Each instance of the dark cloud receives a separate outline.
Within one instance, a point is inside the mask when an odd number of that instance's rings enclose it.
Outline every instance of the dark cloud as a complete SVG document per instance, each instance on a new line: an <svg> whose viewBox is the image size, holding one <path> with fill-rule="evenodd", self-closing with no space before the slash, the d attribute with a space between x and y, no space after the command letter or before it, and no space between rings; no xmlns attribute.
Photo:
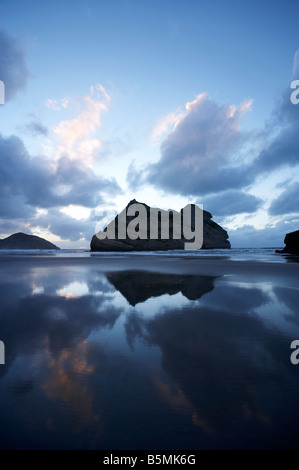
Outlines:
<svg viewBox="0 0 299 470"><path fill-rule="evenodd" d="M103 202L102 193L107 193L113 195L120 193L120 189L115 180L109 180L98 176L89 168L80 162L71 160L67 156L59 158L55 169L46 161L40 158L32 159L29 166L26 193L27 200L30 205L37 205L40 207L47 208L57 206L64 206L70 204L81 205L88 207L94 207Z"/></svg>
<svg viewBox="0 0 299 470"><path fill-rule="evenodd" d="M8 218L29 217L33 215L34 209L27 204L24 192L24 185L26 188L26 177L27 169L30 165L30 160L22 141L15 136L5 139L0 136L0 217Z"/></svg>
<svg viewBox="0 0 299 470"><path fill-rule="evenodd" d="M266 125L263 134L267 143L269 136L273 135L269 144L265 145L255 160L250 170L253 175L258 175L278 169L285 166L293 167L299 164L299 135L298 131L299 123L299 105L294 105L291 101L291 94L294 90L290 86L293 79L299 79L299 49L295 55L293 69L293 76L289 86L283 91L274 108L270 118Z"/></svg>
<svg viewBox="0 0 299 470"><path fill-rule="evenodd" d="M59 207L71 204L76 204L88 207L95 207L103 201L103 193L114 195L121 191L115 180L110 180L96 176L92 170L80 162L71 160L66 157L62 157L54 164L43 157L31 158L20 139L16 137L4 138L0 136L0 216L8 218L27 218L32 216L36 208L44 208Z"/></svg>
<svg viewBox="0 0 299 470"><path fill-rule="evenodd" d="M269 209L269 213L272 215L282 215L286 214L295 213L299 214L299 182L294 182L279 196L273 201Z"/></svg>
<svg viewBox="0 0 299 470"><path fill-rule="evenodd" d="M190 197L200 197L199 203L205 204L207 209L216 214L231 215L244 212L253 213L261 206L262 200L245 192L256 180L284 167L295 168L299 163L299 106L291 103L291 79L289 85L284 90L264 128L253 133L245 133L240 130L241 118L249 107L249 103L237 107L217 104L205 94L200 95L191 103L187 103L185 116L177 124L161 145L161 156L159 161L138 172L134 167L130 167L127 180L131 188L136 188L147 182L160 189ZM284 194L270 207L270 214L274 215L293 212L297 202L298 208L298 195L297 186L292 186L292 197ZM293 79L299 79L299 50L295 56L293 71Z"/></svg>
<svg viewBox="0 0 299 470"><path fill-rule="evenodd" d="M201 201L197 201L204 204L204 208L210 212L214 215L223 216L221 217L234 215L242 213L253 213L262 205L262 200L251 194L246 193L241 191L233 190L228 190L226 192L204 197Z"/></svg>
<svg viewBox="0 0 299 470"><path fill-rule="evenodd" d="M251 177L246 168L241 162L233 161L232 155L237 153L244 137L239 129L241 117L249 106L242 105L237 108L226 105L220 106L209 98L206 94L202 94L195 100L187 105L187 113L178 123L173 131L168 136L161 146L161 159L147 168L148 172L147 181L156 186L177 193L188 195L200 195L218 192L233 188L237 189L248 185L251 181Z"/></svg>
<svg viewBox="0 0 299 470"><path fill-rule="evenodd" d="M268 173L282 167L294 167L299 164L299 135L298 131L299 121L299 107L291 103L290 98L290 91L287 90L275 108L272 118L268 124L268 128L265 129L265 135L272 129L267 129L271 126L273 131L275 131L279 128L277 134L272 140L270 144L261 151L249 170L252 175L260 175L266 172Z"/></svg>
<svg viewBox="0 0 299 470"><path fill-rule="evenodd" d="M32 133L34 135L38 135L47 136L48 134L48 130L42 123L37 120L33 120L33 121L29 123L26 127L26 129Z"/></svg>
<svg viewBox="0 0 299 470"><path fill-rule="evenodd" d="M245 247L270 247L281 248L285 246L283 241L286 234L293 231L298 230L299 220L285 218L277 223L275 227L268 226L262 229L257 229L251 225L246 225L233 230L233 229L228 231L232 248Z"/></svg>
<svg viewBox="0 0 299 470"><path fill-rule="evenodd" d="M50 209L47 214L41 215L36 219L32 219L30 223L32 227L37 226L42 228L47 229L53 234L59 236L63 240L68 240L75 241L81 238L85 238L86 240L90 240L94 234L95 230L96 222L93 217L89 217L83 220L78 220L63 213L56 209Z"/></svg>
<svg viewBox="0 0 299 470"><path fill-rule="evenodd" d="M177 193L188 196L195 195L209 195L213 203L214 193L222 193L227 190L231 193L245 188L254 183L257 177L285 166L293 167L299 164L299 107L292 104L290 100L291 88L284 91L271 116L265 128L256 135L243 134L239 129L241 118L247 107L243 105L236 108L225 105L220 106L204 95L194 101L188 108L186 116L182 119L161 145L161 157L158 162L147 167L147 181L156 186ZM241 157L237 160L236 155L246 155L243 145L253 145L252 140L258 138L263 145L253 162ZM245 203L246 212L254 212L259 205L257 198L251 197L252 208L250 208L249 198L241 195L240 207ZM131 185L138 184L138 176L135 171L132 175L128 175L128 180ZM231 198L229 193L227 199Z"/></svg>
<svg viewBox="0 0 299 470"><path fill-rule="evenodd" d="M3 234L10 234L18 232L28 232L28 230L25 225L26 225L25 222L20 221L22 220L16 219L0 218L0 233ZM2 201L0 201L0 206L1 208Z"/></svg>
<svg viewBox="0 0 299 470"><path fill-rule="evenodd" d="M126 179L130 189L134 191L135 190L140 187L145 183L146 183L144 176L135 166L135 162L131 162L128 169Z"/></svg>
<svg viewBox="0 0 299 470"><path fill-rule="evenodd" d="M5 83L5 101L11 100L17 92L25 88L29 77L30 76L27 65L24 51L20 45L19 41L9 35L2 29L0 29L0 79Z"/></svg>

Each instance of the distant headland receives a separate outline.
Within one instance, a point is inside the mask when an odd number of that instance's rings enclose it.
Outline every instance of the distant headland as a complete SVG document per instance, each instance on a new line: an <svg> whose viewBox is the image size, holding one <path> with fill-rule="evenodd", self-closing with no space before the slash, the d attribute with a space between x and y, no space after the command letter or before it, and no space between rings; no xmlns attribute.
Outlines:
<svg viewBox="0 0 299 470"><path fill-rule="evenodd" d="M40 249L59 250L60 248L48 241L40 237L19 232L12 235L4 239L0 239L0 250L21 250Z"/></svg>

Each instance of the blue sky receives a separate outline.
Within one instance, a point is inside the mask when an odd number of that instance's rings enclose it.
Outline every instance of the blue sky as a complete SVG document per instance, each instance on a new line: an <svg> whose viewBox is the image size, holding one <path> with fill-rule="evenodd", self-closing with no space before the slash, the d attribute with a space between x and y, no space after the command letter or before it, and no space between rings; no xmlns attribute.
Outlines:
<svg viewBox="0 0 299 470"><path fill-rule="evenodd" d="M227 1L120 1L32 1L0 0L0 78L5 84L5 104L0 106L0 238L19 231L41 235L62 247L87 247L100 222L103 210L122 210L132 197L157 207L178 209L191 202L201 203L228 232L232 246L282 246L285 233L299 228L299 106L290 103L291 81L299 78L299 29L299 0Z"/></svg>

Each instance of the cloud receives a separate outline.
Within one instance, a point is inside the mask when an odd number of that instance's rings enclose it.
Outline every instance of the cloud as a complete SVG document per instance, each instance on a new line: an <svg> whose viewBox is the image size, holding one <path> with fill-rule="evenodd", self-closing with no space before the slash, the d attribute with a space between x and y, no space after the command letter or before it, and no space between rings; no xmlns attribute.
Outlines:
<svg viewBox="0 0 299 470"><path fill-rule="evenodd" d="M135 161L132 161L129 166L127 173L126 180L129 187L132 191L136 190L139 187L146 183L144 176L136 167L135 165Z"/></svg>
<svg viewBox="0 0 299 470"><path fill-rule="evenodd" d="M273 171L286 166L293 167L299 165L299 135L298 131L299 125L299 106L292 104L290 99L292 90L289 86L283 92L275 107L267 124L264 130L264 137L268 140L268 136L272 134L270 143L263 148L255 160L250 170L253 175L255 174L259 175L268 172ZM295 55L293 69L293 79L299 79L299 49Z"/></svg>
<svg viewBox="0 0 299 470"><path fill-rule="evenodd" d="M283 94L283 98L276 107L274 113L274 117L268 126L272 126L269 130L265 128L265 136L279 127L280 128L278 132L272 139L269 145L262 150L253 163L251 168L249 170L253 177L276 170L283 167L296 167L299 163L299 135L298 131L299 123L299 108L292 104L289 97L290 93L288 91Z"/></svg>
<svg viewBox="0 0 299 470"><path fill-rule="evenodd" d="M65 208L60 209L54 208L50 208L44 213L36 213L34 217L30 219L30 229L34 232L45 231L57 236L64 240L76 241L85 239L89 243L92 237L96 232L97 224L104 218L104 214L97 214L97 210L91 210L89 215L83 219L78 219L72 216L70 216L65 212Z"/></svg>
<svg viewBox="0 0 299 470"><path fill-rule="evenodd" d="M254 213L261 205L263 201L255 196L241 191L233 190L229 190L223 193L215 194L210 196L206 196L200 201L198 203L204 203L204 208L210 212L215 216L230 216L242 213Z"/></svg>
<svg viewBox="0 0 299 470"><path fill-rule="evenodd" d="M6 33L3 29L0 29L0 79L5 83L5 101L9 101L15 96L17 92L25 88L26 85L30 76L26 62L25 53L20 45L19 41Z"/></svg>
<svg viewBox="0 0 299 470"><path fill-rule="evenodd" d="M30 224L27 220L23 222L19 219L12 219L4 218L6 219L0 217L0 234L3 234L3 237L14 233L21 232L30 233ZM1 205L2 201L0 201ZM21 214L20 217L22 216Z"/></svg>
<svg viewBox="0 0 299 470"><path fill-rule="evenodd" d="M114 179L109 180L96 175L92 170L80 162L73 161L66 157L61 157L54 166L46 162L39 158L33 159L30 174L28 174L28 184L26 190L27 201L31 204L35 204L39 200L39 207L46 208L56 206L64 206L70 204L75 204L90 207L94 207L102 202L102 193L111 194L115 195L120 193L120 189ZM40 177L37 182L35 173Z"/></svg>
<svg viewBox="0 0 299 470"><path fill-rule="evenodd" d="M179 108L178 110L177 110L166 115L159 119L155 125L152 131L152 136L151 136L154 143L165 133L169 131L171 127L175 127L178 122L183 118L184 114Z"/></svg>
<svg viewBox="0 0 299 470"><path fill-rule="evenodd" d="M62 121L53 129L57 139L56 151L58 155L65 155L73 160L83 160L90 165L95 156L95 151L99 148L101 144L100 140L96 138L91 137L101 125L101 116L103 112L107 111L110 98L110 96L102 85L98 85L90 88L90 95L85 96L80 100L78 116L72 119Z"/></svg>
<svg viewBox="0 0 299 470"><path fill-rule="evenodd" d="M251 108L251 101L246 102L237 107L226 105L219 105L210 99L204 92L193 101L186 104L186 113L181 119L177 121L174 129L167 137L161 145L161 158L157 163L149 165L147 169L147 180L154 185L165 190L186 195L200 195L219 192L228 189L238 189L250 184L251 178L241 161L236 161L233 157L237 152L244 138L240 130L241 117Z"/></svg>
<svg viewBox="0 0 299 470"><path fill-rule="evenodd" d="M11 218L16 218L24 216L32 216L35 210L27 205L24 195L24 183L26 186L26 177L23 172L24 170L26 175L26 167L29 165L29 157L21 140L16 137L12 137L5 139L0 136L0 217Z"/></svg>
<svg viewBox="0 0 299 470"><path fill-rule="evenodd" d="M58 101L55 99L47 99L46 104L45 102L46 107L53 110L58 111L62 108L66 109L67 108L69 103L69 99L68 98L64 98L59 101Z"/></svg>
<svg viewBox="0 0 299 470"><path fill-rule="evenodd" d="M288 86L283 92L264 128L254 132L245 132L241 130L242 117L251 109L252 99L238 106L230 105L221 105L210 99L206 93L199 94L195 100L186 104L186 111L182 113L174 112L161 119L156 126L154 135L159 136L175 123L174 127L161 144L161 156L158 162L147 166L143 171L139 170L139 178L136 170L133 178L128 176L128 181L139 186L147 182L160 189L188 197L195 196L200 197L209 196L211 204L214 204L216 193L223 195L225 191L243 191L253 185L258 178L284 167L293 168L299 165L299 107L292 104L290 98L292 89ZM252 212L259 207L258 200L248 195L245 202L244 192L239 203L240 207L245 205L246 212ZM299 79L299 49L294 56L293 77ZM225 198L229 200L232 193Z"/></svg>
<svg viewBox="0 0 299 470"><path fill-rule="evenodd" d="M62 121L54 128L54 140L47 140L47 156L32 157L27 151L21 139L15 136L5 138L0 135L0 216L7 221L12 221L6 224L0 223L1 233L6 234L14 231L18 231L51 233L63 239L76 240L83 238L89 240L95 232L96 222L94 212L85 220L77 220L61 210L71 206L79 206L87 208L95 208L104 204L106 197L113 198L122 192L115 179L96 175L91 167L91 162L100 143L93 135L101 124L102 113L107 110L110 98L106 90L100 85L90 88L90 94L79 100L79 112L75 118ZM48 130L38 119L33 116L31 122L26 126L26 130L41 136L48 136ZM75 104L68 97L59 101L49 100L49 105L60 109ZM46 209L46 214L42 213L40 209Z"/></svg>
<svg viewBox="0 0 299 470"><path fill-rule="evenodd" d="M50 209L47 213L39 216L30 222L31 229L40 229L47 230L54 235L58 236L63 240L75 241L81 238L85 238L85 240L90 241L95 232L95 221L93 217L89 217L84 220L78 220L63 213L56 209Z"/></svg>
<svg viewBox="0 0 299 470"><path fill-rule="evenodd" d="M243 226L228 232L233 246L282 246L285 233L298 229L298 219L284 217L281 221L273 220L271 216L291 214L299 214L299 181L293 183L299 164L299 105L293 105L290 98L292 91L289 81L278 100L268 120L263 128L248 132L244 132L241 127L243 116L251 109L252 101L250 100L238 106L221 105L210 99L206 93L197 96L195 100L186 104L186 110L179 116L175 113L171 113L160 121L156 127L156 135L160 136L165 131L170 132L161 144L159 161L144 168L131 166L127 175L127 182L132 190L149 183L158 189L190 198L196 197L198 202L215 215L222 218L225 226L225 217L243 213L253 214L261 208L263 201L254 194L254 183L261 183L264 177L273 177L278 189L280 172L282 188L286 187L284 182L288 180L288 188L275 200L271 203L271 193L267 196L270 201L267 217L269 221L266 229L258 230L252 226ZM299 49L295 54L292 79L299 79ZM174 128L169 131L171 124Z"/></svg>
<svg viewBox="0 0 299 470"><path fill-rule="evenodd" d="M103 194L115 195L120 193L121 191L115 180L96 176L94 172L81 162L73 161L67 157L61 157L54 163L44 157L33 158L29 155L22 141L17 137L3 138L0 134L0 217L25 219L32 216L38 208L62 207L71 204L75 204L90 207L95 207L103 201Z"/></svg>
<svg viewBox="0 0 299 470"><path fill-rule="evenodd" d="M299 182L297 181L288 186L288 187L282 194L272 201L271 205L268 212L272 215L283 215L293 213L299 214Z"/></svg>
<svg viewBox="0 0 299 470"><path fill-rule="evenodd" d="M280 248L284 246L284 238L287 233L297 230L299 223L299 219L291 219L285 218L279 221L275 226L268 226L263 229L257 229L251 225L245 225L233 230L229 230L229 237L232 248L257 247L276 247Z"/></svg>
<svg viewBox="0 0 299 470"><path fill-rule="evenodd" d="M40 121L36 120L32 120L29 124L26 125L26 129L32 133L32 134L37 136L39 135L43 136L47 136L48 134L48 130Z"/></svg>

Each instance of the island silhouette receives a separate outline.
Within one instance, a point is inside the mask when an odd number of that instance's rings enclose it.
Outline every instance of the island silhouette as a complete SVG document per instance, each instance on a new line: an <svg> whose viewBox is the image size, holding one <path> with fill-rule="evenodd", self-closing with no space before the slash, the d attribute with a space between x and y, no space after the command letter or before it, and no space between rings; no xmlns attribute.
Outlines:
<svg viewBox="0 0 299 470"><path fill-rule="evenodd" d="M60 248L52 243L40 237L19 232L0 240L0 250L23 250L38 249L59 250Z"/></svg>

